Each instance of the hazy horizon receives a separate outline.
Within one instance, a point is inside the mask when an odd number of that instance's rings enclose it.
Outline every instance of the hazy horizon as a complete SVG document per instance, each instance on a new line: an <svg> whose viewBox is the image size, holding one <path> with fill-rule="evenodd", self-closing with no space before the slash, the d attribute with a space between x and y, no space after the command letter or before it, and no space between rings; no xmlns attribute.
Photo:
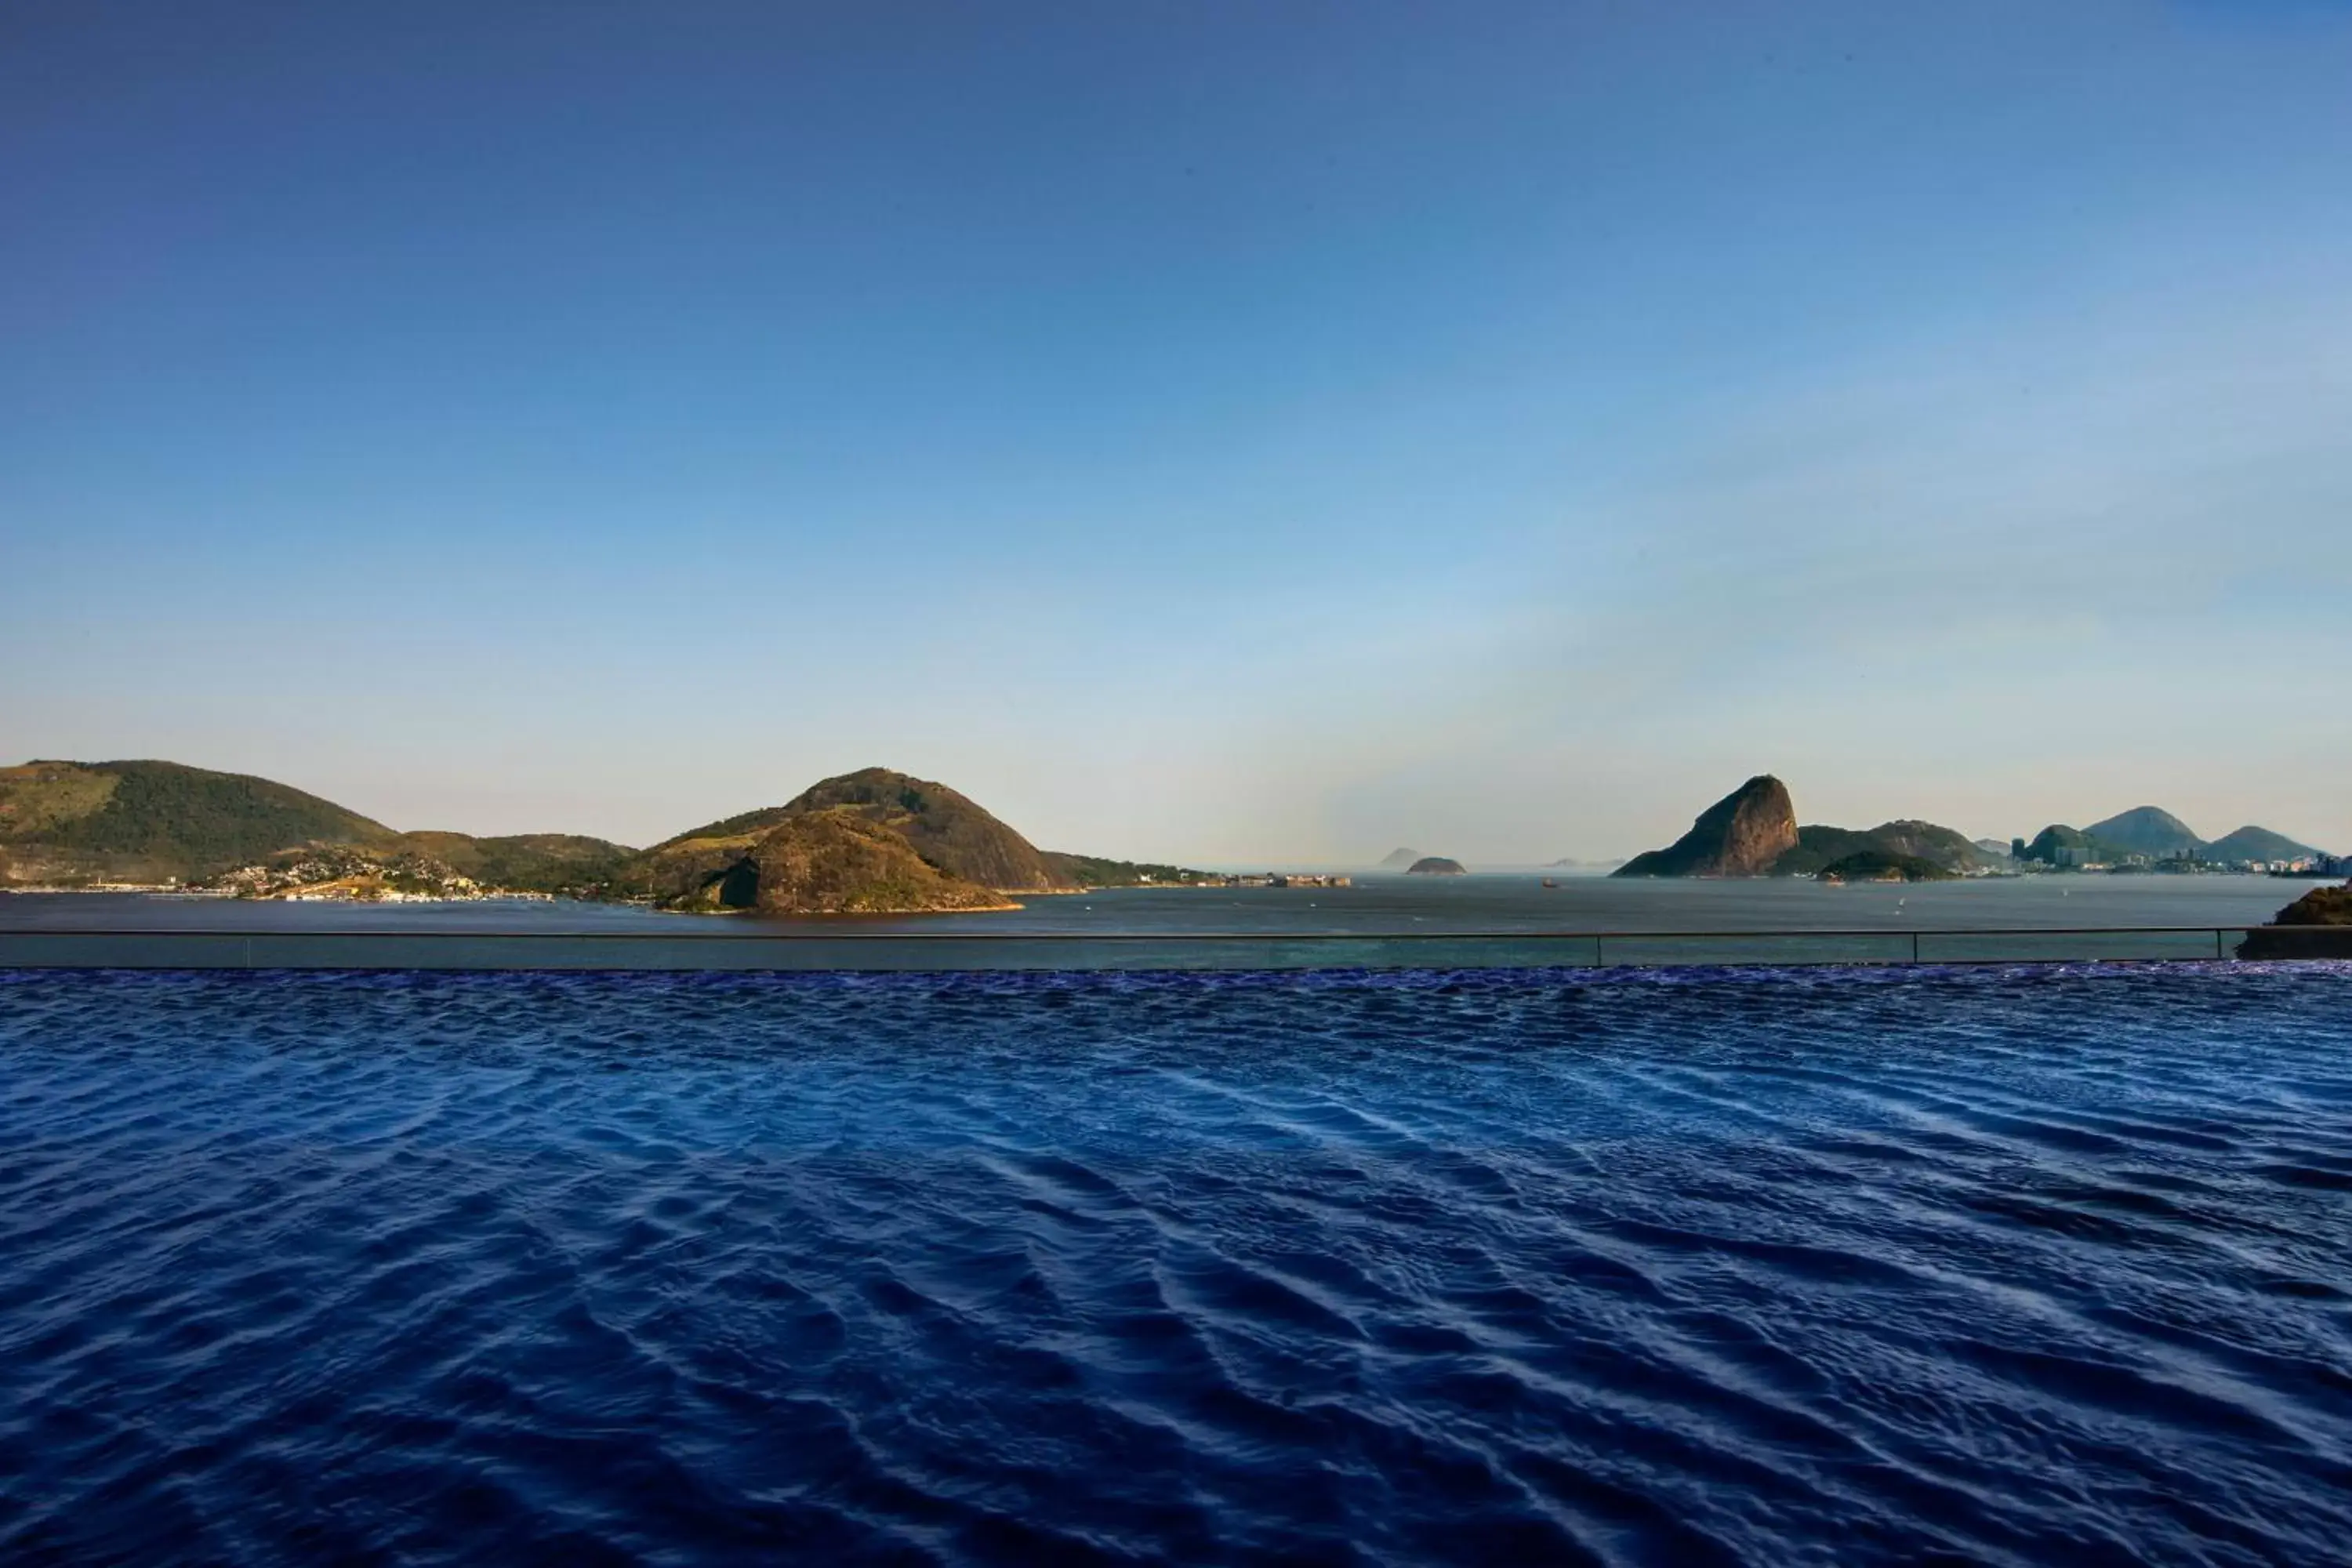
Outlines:
<svg viewBox="0 0 2352 1568"><path fill-rule="evenodd" d="M873 763L948 782L1047 847L1198 864L1368 864L1402 844L1478 865L1609 858L1663 845L1752 773L1778 773L1808 824L1919 817L1997 838L2157 804L2210 839L2248 823L2352 851L2352 10L2307 0L1885 7L1355 6L465 6L428 2L387 14L247 5L22 8L0 27L0 168L12 206L0 293L0 761L157 757L278 779L403 828L582 832L641 845Z"/></svg>

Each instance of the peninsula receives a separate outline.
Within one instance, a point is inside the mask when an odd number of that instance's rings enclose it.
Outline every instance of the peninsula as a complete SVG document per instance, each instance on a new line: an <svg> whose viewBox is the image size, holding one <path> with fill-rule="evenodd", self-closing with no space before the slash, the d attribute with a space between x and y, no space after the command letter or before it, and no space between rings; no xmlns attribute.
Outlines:
<svg viewBox="0 0 2352 1568"><path fill-rule="evenodd" d="M876 767L824 780L786 802L692 829L644 850L583 836L545 833L486 838L448 831L401 832L341 805L269 780L152 760L92 763L48 761L0 769L0 888L167 889L259 898L380 901L553 896L642 903L682 911L783 914L893 914L1013 909L1016 897L1125 886L1210 885L1223 879L1189 868L1045 851L948 785Z"/></svg>

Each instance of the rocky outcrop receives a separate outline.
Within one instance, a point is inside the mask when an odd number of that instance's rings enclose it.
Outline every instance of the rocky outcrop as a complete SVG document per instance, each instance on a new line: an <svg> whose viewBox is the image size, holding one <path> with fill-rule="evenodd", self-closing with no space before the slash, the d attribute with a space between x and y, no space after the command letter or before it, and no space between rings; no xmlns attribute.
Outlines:
<svg viewBox="0 0 2352 1568"><path fill-rule="evenodd" d="M2352 927L2352 881L2344 886L2315 888L2279 911L2273 923L2283 926L2318 926Z"/></svg>
<svg viewBox="0 0 2352 1568"><path fill-rule="evenodd" d="M1406 868L1406 874L1421 876L1455 876L1466 874L1465 869L1458 861L1444 857L1424 857L1416 860Z"/></svg>
<svg viewBox="0 0 2352 1568"><path fill-rule="evenodd" d="M694 912L747 911L756 904L758 879L752 854L763 834L757 832L676 839L646 851L623 868L615 882L624 896L645 896L660 908Z"/></svg>
<svg viewBox="0 0 2352 1568"><path fill-rule="evenodd" d="M2280 910L2270 926L2252 930L2238 950L2239 957L2252 959L2293 958L2352 958L2352 882L2344 886L2316 888Z"/></svg>
<svg viewBox="0 0 2352 1568"><path fill-rule="evenodd" d="M1612 874L1620 877L1744 877L1766 875L1800 840L1790 794L1781 781L1770 775L1758 775L1701 814L1689 832L1666 848L1641 854Z"/></svg>
<svg viewBox="0 0 2352 1568"><path fill-rule="evenodd" d="M753 912L772 915L895 914L1019 908L995 890L951 875L927 861L903 834L847 807L795 815L762 830L674 841L646 854L635 874L660 907L687 913Z"/></svg>
<svg viewBox="0 0 2352 1568"><path fill-rule="evenodd" d="M751 910L771 914L872 914L1013 909L1007 893L1076 890L1081 880L970 799L940 784L877 767L822 781L783 805L739 815L667 840L622 868L615 885L625 891L642 889L664 908L702 911Z"/></svg>
<svg viewBox="0 0 2352 1568"><path fill-rule="evenodd" d="M1007 892L1077 890L1080 882L1051 862L1023 836L964 795L945 785L877 766L823 780L782 805L764 808L697 828L656 847L656 854L690 840L731 839L766 833L794 816L845 808L900 834L923 858L948 876Z"/></svg>
<svg viewBox="0 0 2352 1568"><path fill-rule="evenodd" d="M904 833L869 819L852 807L837 807L794 817L761 837L751 858L757 881L752 908L770 915L894 913L1014 909L1019 907L988 887L950 875L925 860Z"/></svg>

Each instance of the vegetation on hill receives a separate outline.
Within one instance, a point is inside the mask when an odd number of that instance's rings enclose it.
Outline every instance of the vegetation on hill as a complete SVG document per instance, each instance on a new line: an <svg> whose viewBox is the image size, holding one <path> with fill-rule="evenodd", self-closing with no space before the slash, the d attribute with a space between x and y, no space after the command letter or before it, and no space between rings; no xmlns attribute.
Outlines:
<svg viewBox="0 0 2352 1568"><path fill-rule="evenodd" d="M615 896L626 899L645 898L660 908L694 910L748 910L756 902L757 871L751 856L760 839L777 824L756 830L674 838L639 854L623 866L613 882Z"/></svg>
<svg viewBox="0 0 2352 1568"><path fill-rule="evenodd" d="M1882 824L1868 831L1878 847L1895 855L1924 859L1948 872L1960 873L1987 868L1997 863L1963 833L1948 827L1915 819L1900 819ZM2007 860L2005 848L1998 859Z"/></svg>
<svg viewBox="0 0 2352 1568"><path fill-rule="evenodd" d="M1892 852L1873 847L1849 854L1822 867L1817 875L1821 880L1854 881L1875 880L1895 880L1913 882L1954 879L1958 873L1935 861L1917 856Z"/></svg>
<svg viewBox="0 0 2352 1568"><path fill-rule="evenodd" d="M2206 844L2178 817L2151 805L2134 807L2090 825L2082 833L2094 844L2123 856L2140 855L2154 859L2201 857Z"/></svg>
<svg viewBox="0 0 2352 1568"><path fill-rule="evenodd" d="M2274 924L2285 926L2352 926L2352 882L2344 886L2315 888L2279 911L2273 921Z"/></svg>
<svg viewBox="0 0 2352 1568"><path fill-rule="evenodd" d="M1213 880L1213 873L1161 863L1142 863L1051 850L1040 852L1047 866L1076 886L1086 889L1145 886L1192 885Z"/></svg>
<svg viewBox="0 0 2352 1568"><path fill-rule="evenodd" d="M2204 858L2224 865L2297 860L2320 855L2318 849L2263 827L2249 825L2238 828L2206 846Z"/></svg>
<svg viewBox="0 0 2352 1568"><path fill-rule="evenodd" d="M903 831L872 819L853 806L837 806L797 815L761 837L751 858L758 877L753 907L763 914L865 914L998 910L1019 908L991 888L948 874L924 858Z"/></svg>
<svg viewBox="0 0 2352 1568"><path fill-rule="evenodd" d="M780 912L866 912L1009 907L1002 893L1206 880L1199 870L1070 854L1047 855L965 796L945 785L876 767L821 782L787 803L715 823L644 851L580 835L534 834L484 837L452 832L399 832L331 803L268 780L160 762L37 762L0 770L0 885L202 884L264 896L480 896L504 891L647 900L676 909L765 909ZM780 836L785 828L820 816L824 822Z"/></svg>
<svg viewBox="0 0 2352 1568"><path fill-rule="evenodd" d="M2042 829L2019 854L2019 859L2053 866L2080 864L2087 862L2108 862L2124 858L2126 852L2120 847L2095 842L2087 833L2067 825L2051 825Z"/></svg>
<svg viewBox="0 0 2352 1568"><path fill-rule="evenodd" d="M37 761L0 770L0 838L36 842L64 826L96 814L106 805L120 783L120 776L74 763Z"/></svg>
<svg viewBox="0 0 2352 1568"><path fill-rule="evenodd" d="M643 862L659 907L690 912L754 911L772 915L902 913L1017 908L994 890L947 874L925 860L904 834L848 806L794 814L751 831L675 840L648 852Z"/></svg>
<svg viewBox="0 0 2352 1568"><path fill-rule="evenodd" d="M1994 858L1957 830L1914 819L1900 819L1864 831L1816 825L1799 828L1799 843L1780 857L1771 868L1774 875L1821 875L1838 860L1870 853L1926 862L1947 873L1962 874L1991 867Z"/></svg>
<svg viewBox="0 0 2352 1568"><path fill-rule="evenodd" d="M289 868L308 854L320 881L375 878L394 891L421 891L427 884L548 893L599 890L635 852L600 839L555 833L484 838L447 832L400 833L330 801L269 780L157 761L90 763L36 762L0 771L0 880L69 886L98 881L198 885L233 880L239 887L292 888ZM361 861L326 854L338 849L360 852Z"/></svg>
<svg viewBox="0 0 2352 1568"><path fill-rule="evenodd" d="M1073 877L1054 868L1028 840L962 795L942 784L876 766L822 781L782 805L749 812L694 830L656 847L656 853L688 840L731 838L771 831L793 816L844 807L901 834L927 861L950 876L1009 892L1076 890L1080 885Z"/></svg>
<svg viewBox="0 0 2352 1568"><path fill-rule="evenodd" d="M454 832L423 831L398 835L392 847L425 857L476 882L492 888L553 894L594 894L622 890L619 875L637 852L630 847L591 837L562 834L537 834L481 837Z"/></svg>
<svg viewBox="0 0 2352 1568"><path fill-rule="evenodd" d="M380 845L396 837L389 827L327 801L269 780L156 761L88 763L38 762L0 770L0 837L8 843L16 876L50 880L194 880L266 858L276 852L309 843Z"/></svg>
<svg viewBox="0 0 2352 1568"><path fill-rule="evenodd" d="M1163 869L1171 881L1201 874L1076 856L1048 856L970 799L945 785L878 767L822 781L782 805L743 813L663 842L621 866L613 879L616 894L650 897L662 907L683 910L755 910L772 913L875 913L1010 908L1002 894L1121 884Z"/></svg>
<svg viewBox="0 0 2352 1568"><path fill-rule="evenodd" d="M1880 848L1869 832L1820 825L1807 825L1798 829L1798 843L1777 858L1770 868L1774 875L1816 875L1835 860Z"/></svg>

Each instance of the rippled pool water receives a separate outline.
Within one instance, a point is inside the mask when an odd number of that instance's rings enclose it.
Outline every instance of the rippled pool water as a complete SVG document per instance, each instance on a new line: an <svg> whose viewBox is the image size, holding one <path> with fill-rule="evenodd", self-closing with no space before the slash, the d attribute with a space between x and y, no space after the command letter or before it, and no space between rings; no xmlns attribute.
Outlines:
<svg viewBox="0 0 2352 1568"><path fill-rule="evenodd" d="M1066 1561L2341 1563L2352 1536L2352 968L2216 966L2064 971L1005 976L0 974L0 1561Z"/></svg>

